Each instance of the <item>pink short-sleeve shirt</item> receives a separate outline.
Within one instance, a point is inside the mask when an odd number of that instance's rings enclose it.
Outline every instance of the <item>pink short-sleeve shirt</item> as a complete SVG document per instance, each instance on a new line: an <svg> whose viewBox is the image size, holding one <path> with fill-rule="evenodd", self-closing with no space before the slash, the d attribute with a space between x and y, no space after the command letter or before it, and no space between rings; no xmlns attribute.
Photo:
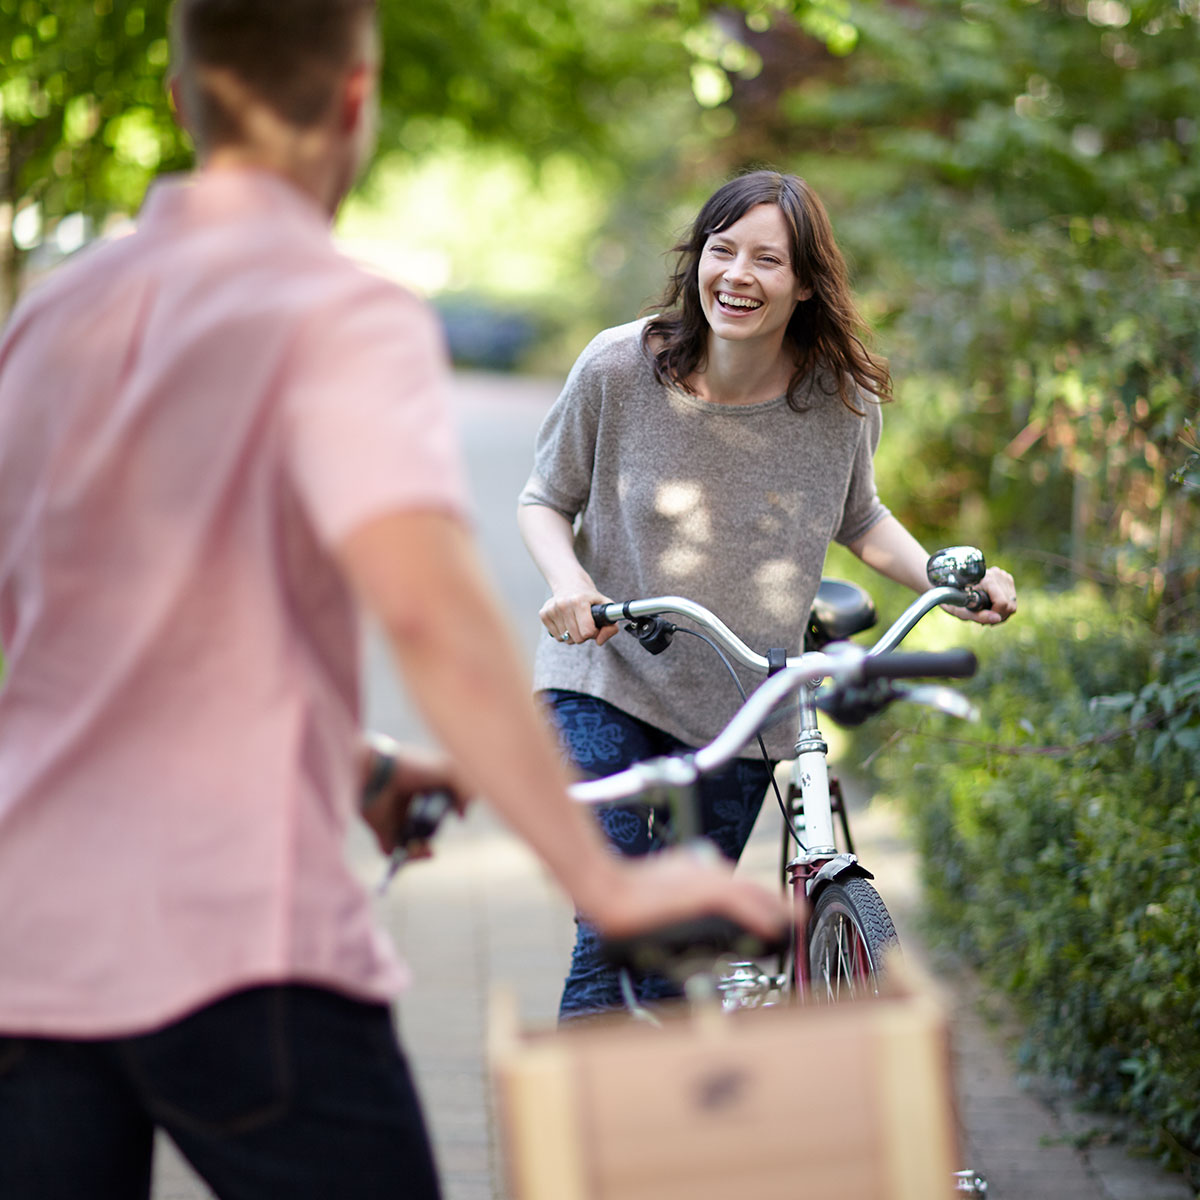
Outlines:
<svg viewBox="0 0 1200 1200"><path fill-rule="evenodd" d="M464 477L446 400L448 372L441 337L429 310L409 294L350 263L335 250L324 214L281 178L253 171L215 171L155 185L133 235L86 252L42 284L13 314L0 345L0 636L6 660L0 699L0 1031L65 1036L108 1036L151 1029L241 985L288 980L314 982L382 1001L404 982L404 971L376 926L368 897L345 865L344 837L354 810L359 648L355 605L329 549L361 522L396 509L466 513Z"/></svg>

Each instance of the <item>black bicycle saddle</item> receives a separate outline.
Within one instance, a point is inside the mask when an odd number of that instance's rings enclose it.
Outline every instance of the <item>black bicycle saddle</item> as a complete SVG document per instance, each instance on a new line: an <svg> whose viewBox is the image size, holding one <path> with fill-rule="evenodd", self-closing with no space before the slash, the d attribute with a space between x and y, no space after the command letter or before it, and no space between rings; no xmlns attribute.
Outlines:
<svg viewBox="0 0 1200 1200"><path fill-rule="evenodd" d="M876 621L876 611L871 597L859 586L842 580L822 578L811 611L805 639L805 651L820 650L830 641L844 640L873 626Z"/></svg>

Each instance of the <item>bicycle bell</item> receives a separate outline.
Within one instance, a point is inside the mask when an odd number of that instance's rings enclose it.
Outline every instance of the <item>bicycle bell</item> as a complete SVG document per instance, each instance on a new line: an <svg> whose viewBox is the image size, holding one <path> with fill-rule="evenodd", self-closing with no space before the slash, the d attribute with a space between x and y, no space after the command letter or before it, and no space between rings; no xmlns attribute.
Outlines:
<svg viewBox="0 0 1200 1200"><path fill-rule="evenodd" d="M958 546L942 549L931 556L927 565L927 575L931 585L957 588L965 588L981 582L986 570L985 558L982 551L972 546Z"/></svg>

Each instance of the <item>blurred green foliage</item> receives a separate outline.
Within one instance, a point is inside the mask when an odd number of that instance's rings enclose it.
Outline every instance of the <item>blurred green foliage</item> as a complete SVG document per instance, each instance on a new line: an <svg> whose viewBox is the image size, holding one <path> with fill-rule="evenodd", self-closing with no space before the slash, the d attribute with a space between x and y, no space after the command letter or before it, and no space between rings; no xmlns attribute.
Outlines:
<svg viewBox="0 0 1200 1200"><path fill-rule="evenodd" d="M986 717L975 727L894 710L878 724L895 738L875 762L885 790L903 798L922 853L930 925L935 937L1016 998L1027 1024L1023 1052L1029 1066L1082 1088L1098 1105L1130 1115L1174 1166L1200 1166L1200 954L1200 647L1192 635L1155 639L1141 622L1115 619L1104 598L1088 587L1068 594L1030 598L1021 619L990 639L975 691Z"/></svg>
<svg viewBox="0 0 1200 1200"><path fill-rule="evenodd" d="M885 336L899 385L889 436L906 464L893 496L919 528L957 527L1037 562L1051 581L1084 575L1140 595L1144 614L1164 631L1200 624L1200 510L1196 499L1194 419L1200 410L1200 327L1193 317L1200 288L1200 10L1191 2L932 0L919 6L864 6L855 10L860 44L836 75L784 94L794 142L823 155L818 171L833 182L834 213ZM867 194L837 188L837 166L850 159L871 163Z"/></svg>
<svg viewBox="0 0 1200 1200"><path fill-rule="evenodd" d="M853 30L836 12L840 0L738 0L718 6L705 0L604 0L584 6L560 0L429 0L422 4L380 4L383 51L381 151L401 153L409 163L458 145L465 134L472 147L506 147L516 158L539 165L566 152L595 171L593 186L603 195L629 164L663 161L663 150L705 144L716 126L695 119L701 102L715 108L728 90L730 77L751 77L760 67L754 54L710 19L713 13L733 14L764 29L796 15L833 44L846 44ZM0 0L0 263L6 290L0 297L0 313L15 296L23 248L11 237L12 223L24 211L34 212L43 231L75 212L96 218L134 211L150 178L188 162L185 142L171 119L162 80L168 64L168 0ZM463 200L486 202L476 191Z"/></svg>
<svg viewBox="0 0 1200 1200"><path fill-rule="evenodd" d="M163 80L169 56L164 5L160 0L0 0L0 313L6 311L17 290L23 250L12 240L12 220L25 210L35 210L43 228L69 214L82 213L100 223L109 213L135 210L146 185L156 172L185 162L185 147L170 117Z"/></svg>
<svg viewBox="0 0 1200 1200"><path fill-rule="evenodd" d="M679 36L686 19L671 4L656 12L642 0L605 0L604 4L584 6L565 0L486 0L470 4L443 1L419 5L385 4L379 6L384 47L384 149L396 146L415 152L437 151L447 128L467 129L479 141L517 146L535 160L565 148L574 153L612 154L621 112L632 103L651 101L655 78L670 77L688 60Z"/></svg>

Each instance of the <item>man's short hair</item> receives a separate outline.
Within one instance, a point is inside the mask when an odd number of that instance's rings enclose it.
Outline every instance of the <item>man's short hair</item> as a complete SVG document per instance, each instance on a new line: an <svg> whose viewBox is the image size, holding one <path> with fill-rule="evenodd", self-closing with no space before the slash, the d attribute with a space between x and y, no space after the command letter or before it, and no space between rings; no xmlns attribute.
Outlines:
<svg viewBox="0 0 1200 1200"><path fill-rule="evenodd" d="M193 135L207 148L242 141L243 131L239 112L205 80L216 72L232 74L244 87L287 123L302 129L315 125L328 111L339 82L361 52L364 20L375 13L376 0L176 0L173 16L174 58Z"/></svg>

